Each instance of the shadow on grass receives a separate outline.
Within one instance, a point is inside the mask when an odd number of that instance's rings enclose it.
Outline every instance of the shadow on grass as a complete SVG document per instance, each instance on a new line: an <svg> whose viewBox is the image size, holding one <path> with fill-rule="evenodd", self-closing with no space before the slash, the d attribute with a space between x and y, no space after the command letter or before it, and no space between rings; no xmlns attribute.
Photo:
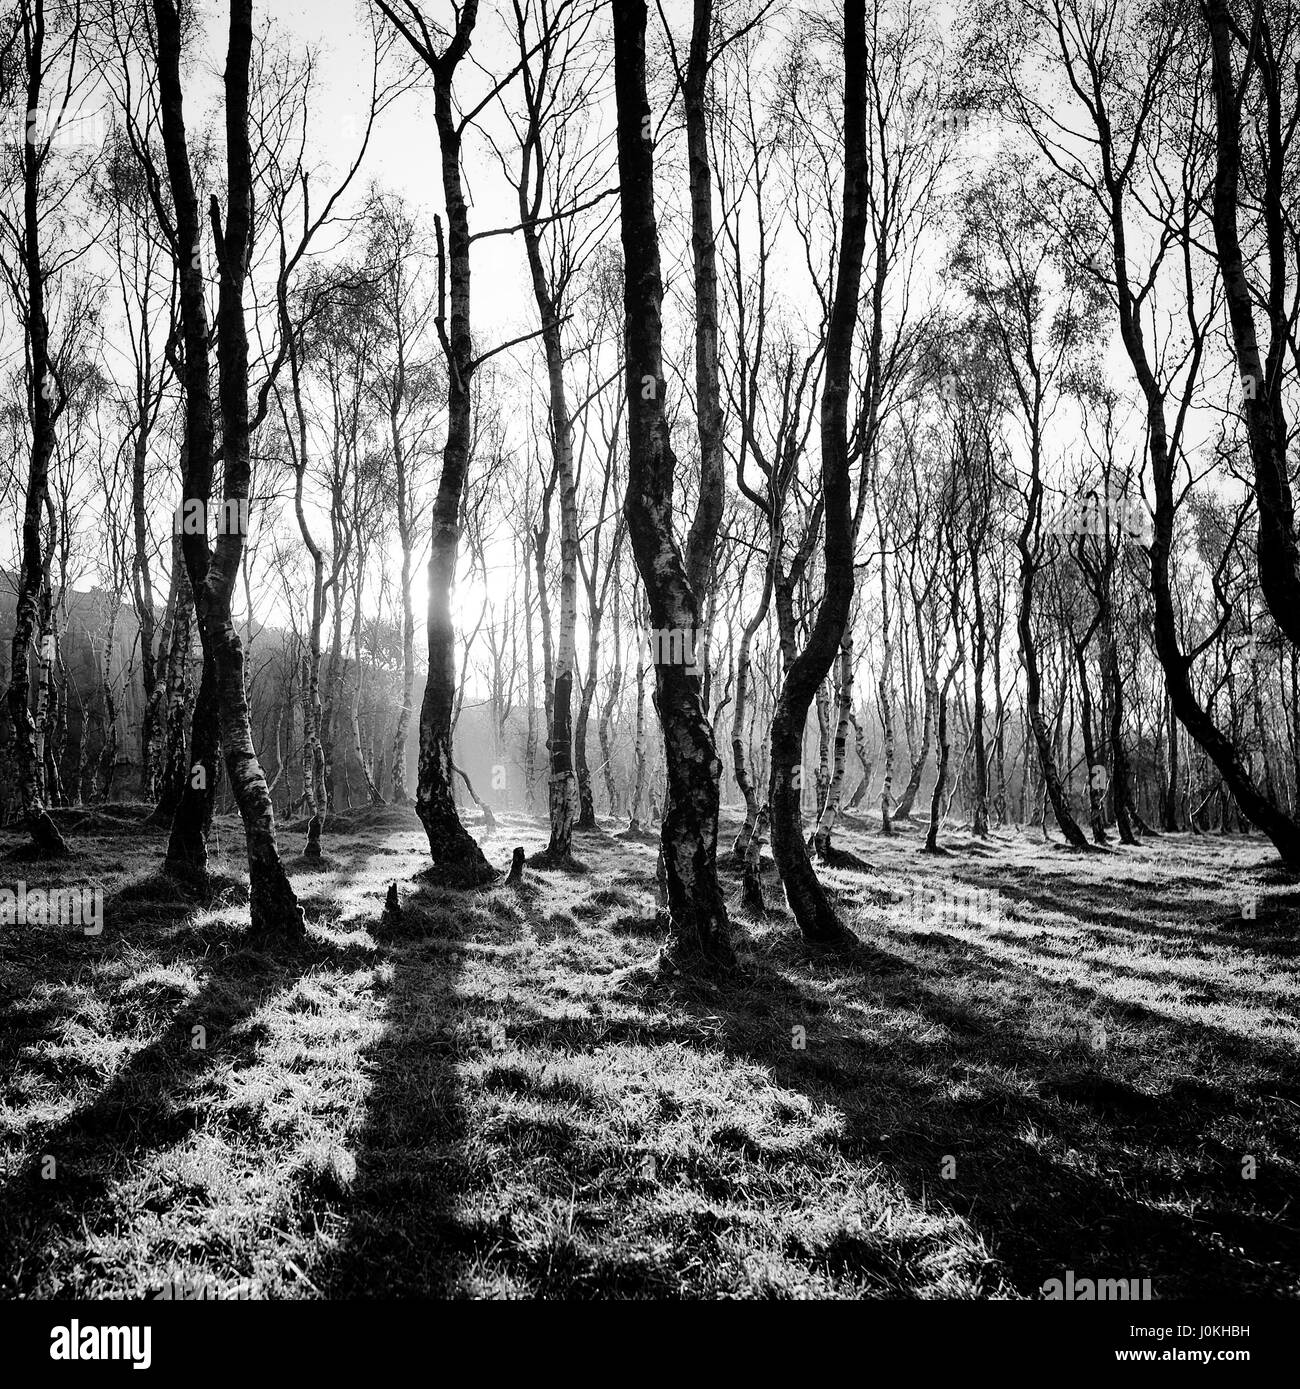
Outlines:
<svg viewBox="0 0 1300 1389"><path fill-rule="evenodd" d="M949 937L935 959L931 934L919 936L921 968L888 937L866 932L872 966L866 976L820 962L811 970L795 941L747 954L744 982L702 1006L683 995L679 1005L721 1023L724 1047L734 1058L764 1066L778 1084L844 1114L843 1155L862 1163L879 1162L914 1202L950 1210L977 1229L1019 1293L1033 1297L1044 1280L1072 1268L1079 1276L1152 1277L1157 1297L1244 1293L1280 1296L1294 1292L1300 1236L1288 1211L1295 1192L1295 1109L1287 1110L1294 1054L1105 999L1105 982L1044 981L1015 961L1000 961ZM1210 1079L1167 1072L1153 1079L1145 1064L1095 1052L1087 1037L1018 1022L1004 1008L1011 1001L1041 1022L1061 982L1085 1009L1095 1002L1130 1025L1155 1030L1171 1057L1206 1059L1224 1070ZM828 1003L828 993L847 986L847 1016ZM868 1003L876 1023L852 1018L852 1003ZM793 1027L806 1029L806 1050L791 1045ZM1254 1180L1242 1179L1246 1156L1258 1160ZM877 1019L887 1009L887 1036Z"/></svg>
<svg viewBox="0 0 1300 1389"><path fill-rule="evenodd" d="M65 1117L50 1124L29 1123L21 1141L28 1157L7 1172L0 1199L0 1265L9 1270L11 1295L25 1291L18 1268L39 1268L37 1253L58 1235L74 1238L101 1222L116 1223L123 1216L114 1199L117 1185L148 1153L175 1146L206 1123L202 1092L211 1073L234 1074L256 1063L268 1029L253 1016L310 968L345 963L349 952L313 935L292 944L249 945L245 928L220 924L177 929L187 907L177 901L170 926L153 923L163 934L154 963L163 970L187 963L201 974L197 990L168 1008L167 1020L152 1039L134 1050L100 1090ZM17 1077L20 1064L29 1075L41 1074L41 1042L58 1038L67 1021L65 1009L49 1006L23 1012L0 1040L0 1068ZM55 1054L56 1075L44 1077L63 1084L69 1079L65 1057ZM98 1078L87 1066L82 1081Z"/></svg>
<svg viewBox="0 0 1300 1389"><path fill-rule="evenodd" d="M458 1060L487 1038L474 1036L474 1020L459 994L464 954L472 937L501 919L490 904L512 891L499 882L476 888L442 886L426 877L399 889L400 916L373 929L382 946L388 973L382 1033L367 1051L364 1063L372 1078L364 1120L355 1140L356 1176L342 1213L348 1223L336 1246L314 1268L313 1277L327 1298L446 1296L455 1292L463 1256L475 1240L456 1216L458 1199L471 1180L466 1119L458 1074Z"/></svg>

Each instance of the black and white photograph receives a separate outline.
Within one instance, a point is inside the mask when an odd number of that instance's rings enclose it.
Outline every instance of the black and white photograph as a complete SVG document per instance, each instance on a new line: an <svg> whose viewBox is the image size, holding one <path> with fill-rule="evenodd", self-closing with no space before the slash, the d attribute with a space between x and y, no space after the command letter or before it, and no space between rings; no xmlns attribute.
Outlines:
<svg viewBox="0 0 1300 1389"><path fill-rule="evenodd" d="M461 1373L458 1356L534 1376L542 1346L574 1375L750 1373L774 1378L781 1354L851 1341L881 1374L1132 1375L1126 1364L1294 1368L1300 1237L1300 2L1271 0L0 0L0 1358L21 1385L139 1370L170 1384L284 1372Z"/></svg>

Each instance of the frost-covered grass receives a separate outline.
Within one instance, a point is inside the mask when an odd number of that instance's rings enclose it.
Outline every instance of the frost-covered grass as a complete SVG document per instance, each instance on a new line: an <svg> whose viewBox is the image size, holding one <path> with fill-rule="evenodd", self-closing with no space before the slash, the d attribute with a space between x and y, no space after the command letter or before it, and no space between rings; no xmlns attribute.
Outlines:
<svg viewBox="0 0 1300 1389"><path fill-rule="evenodd" d="M164 840L127 813L87 818L75 833L76 858L54 871L30 861L0 860L0 879L104 884L105 931L93 939L46 927L4 928L0 944L0 1285L5 1296L141 1296L172 1278L209 1279L274 1297L440 1295L527 1297L1031 1297L1049 1276L1150 1277L1156 1296L1300 1292L1300 1066L1296 1009L1300 895L1276 874L1262 840L1164 836L1139 848L1077 856L1029 834L945 835L950 857L921 856L916 831L883 838L856 821L836 841L869 867L825 871L865 949L854 959L810 958L786 912L734 925L744 973L730 988L648 986L626 968L655 958L654 845L605 833L577 836L585 875L528 869L524 888L457 892L427 875L422 831L408 811L345 815L327 830L322 866L295 859L300 835L282 835L311 927L305 944L277 951L247 945L237 823L221 820L216 892L197 905L154 873ZM514 844L544 848L545 826L507 815L486 850L503 867ZM399 883L401 920L380 921L385 889Z"/></svg>

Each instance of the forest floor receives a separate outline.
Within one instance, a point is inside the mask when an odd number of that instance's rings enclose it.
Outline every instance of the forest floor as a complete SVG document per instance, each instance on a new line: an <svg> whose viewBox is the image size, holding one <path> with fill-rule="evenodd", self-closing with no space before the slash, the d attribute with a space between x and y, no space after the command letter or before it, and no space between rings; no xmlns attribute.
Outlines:
<svg viewBox="0 0 1300 1389"><path fill-rule="evenodd" d="M626 967L655 959L654 843L600 832L576 838L585 875L528 869L524 886L457 892L420 876L428 851L413 813L385 808L339 815L327 829L323 864L297 858L301 834L281 831L310 928L303 944L269 952L246 943L238 822L222 819L214 865L226 886L198 910L155 872L165 840L127 806L61 815L77 854L58 870L13 856L19 835L0 835L0 882L103 884L104 932L33 926L0 930L0 1296L142 1297L174 1279L211 1280L226 1296L781 1297L1034 1297L1048 1277L1151 1278L1154 1295L1300 1295L1300 1020L1300 892L1277 873L1262 839L1167 835L1138 847L1078 856L1031 833L945 834L951 856L921 856L916 828L889 838L847 821L836 841L871 867L824 872L864 947L855 958L810 958L785 910L734 927L744 975L727 989L646 987ZM506 815L484 848L503 867L514 844L543 848L544 824ZM918 904L916 878L977 892ZM399 884L401 920L380 920L386 887Z"/></svg>

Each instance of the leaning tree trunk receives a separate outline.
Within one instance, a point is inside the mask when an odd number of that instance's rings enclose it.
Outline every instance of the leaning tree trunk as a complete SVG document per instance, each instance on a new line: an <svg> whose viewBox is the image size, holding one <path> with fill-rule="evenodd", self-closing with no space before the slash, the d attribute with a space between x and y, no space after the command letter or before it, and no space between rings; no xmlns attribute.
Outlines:
<svg viewBox="0 0 1300 1389"><path fill-rule="evenodd" d="M1165 392L1147 353L1137 297L1130 287L1122 184L1111 189L1109 209L1113 248L1113 280L1120 335L1147 407L1146 433L1154 502L1153 535L1148 550L1153 611L1152 633L1173 713L1214 763L1245 815L1271 840L1288 869L1300 872L1300 822L1259 791L1231 738L1224 735L1191 686L1191 658L1182 650L1169 573L1175 516L1174 471L1165 406ZM1267 480L1269 485L1261 499L1261 525L1279 525L1285 520L1272 506L1277 479Z"/></svg>
<svg viewBox="0 0 1300 1389"><path fill-rule="evenodd" d="M622 236L625 270L625 340L629 435L628 483L624 506L629 538L649 603L651 625L658 632L696 635L700 609L673 534L672 513L676 466L664 406L661 309L663 292L653 188L652 120L645 88L645 0L630 0L613 8L614 57ZM726 909L716 873L720 764L694 668L664 659L657 651L655 702L663 730L668 783L661 846L669 923L663 958L666 968L727 969L734 964Z"/></svg>
<svg viewBox="0 0 1300 1389"><path fill-rule="evenodd" d="M853 597L853 538L849 472L848 403L852 380L852 345L857 319L867 220L866 83L865 5L858 0L848 0L845 16L844 59L844 122L845 157L841 238L833 300L828 322L821 413L821 470L825 520L824 592L805 647L787 669L772 721L770 800L772 847L789 902L805 940L816 944L843 945L854 939L839 920L812 866L800 828L799 781L803 734L809 706L830 669L846 626Z"/></svg>

